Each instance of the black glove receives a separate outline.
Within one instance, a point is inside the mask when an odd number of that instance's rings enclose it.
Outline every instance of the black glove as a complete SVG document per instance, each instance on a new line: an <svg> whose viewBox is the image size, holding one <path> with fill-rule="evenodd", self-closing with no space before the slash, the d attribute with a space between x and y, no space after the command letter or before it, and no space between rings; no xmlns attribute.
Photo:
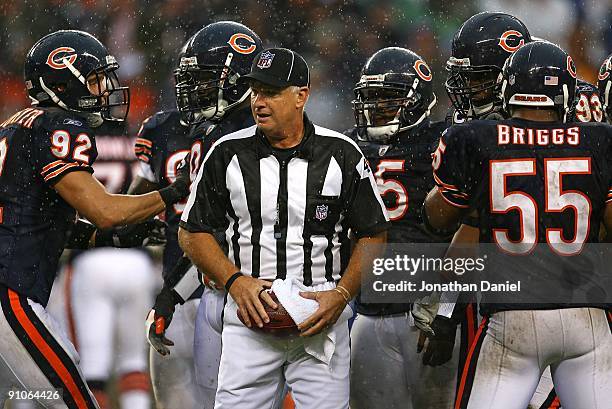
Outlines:
<svg viewBox="0 0 612 409"><path fill-rule="evenodd" d="M170 185L158 190L158 191L167 207L172 205L187 197L189 195L190 187L190 168L189 170L190 155L188 154L181 162L178 167L175 181Z"/></svg>
<svg viewBox="0 0 612 409"><path fill-rule="evenodd" d="M164 221L154 218L141 223L97 231L95 241L95 247L116 247L121 248L147 246L160 245L165 244L166 241L165 232L167 225Z"/></svg>
<svg viewBox="0 0 612 409"><path fill-rule="evenodd" d="M159 353L164 356L170 353L168 346L173 346L174 342L165 337L165 332L171 323L176 304L179 303L179 296L172 290L164 286L156 298L153 309L149 313L145 325L147 339L150 345Z"/></svg>
<svg viewBox="0 0 612 409"><path fill-rule="evenodd" d="M454 348L457 325L455 321L439 315L436 316L431 325L434 334L429 334L421 331L417 347L417 353L421 352L427 343L423 356L422 361L424 365L433 366L441 365L449 361L452 357Z"/></svg>

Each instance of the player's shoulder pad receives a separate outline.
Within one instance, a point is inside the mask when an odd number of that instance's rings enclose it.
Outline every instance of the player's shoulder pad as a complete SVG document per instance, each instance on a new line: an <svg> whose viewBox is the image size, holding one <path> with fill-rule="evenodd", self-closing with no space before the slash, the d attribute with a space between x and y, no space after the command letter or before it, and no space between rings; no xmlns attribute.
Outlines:
<svg viewBox="0 0 612 409"><path fill-rule="evenodd" d="M159 111L145 119L142 123L141 128L149 130L156 128L163 125L172 120L180 120L180 117L178 111L171 110L167 111Z"/></svg>
<svg viewBox="0 0 612 409"><path fill-rule="evenodd" d="M42 109L43 113L33 122L33 129L43 129L47 132L62 131L68 132L71 135L76 136L84 133L93 136L94 132L87 122L86 119L74 113L60 109Z"/></svg>
<svg viewBox="0 0 612 409"><path fill-rule="evenodd" d="M444 130L441 137L446 145L452 144L468 146L474 143L474 141L481 140L486 141L487 139L494 140L494 135L497 125L503 121L483 120L474 120L463 123L452 125Z"/></svg>

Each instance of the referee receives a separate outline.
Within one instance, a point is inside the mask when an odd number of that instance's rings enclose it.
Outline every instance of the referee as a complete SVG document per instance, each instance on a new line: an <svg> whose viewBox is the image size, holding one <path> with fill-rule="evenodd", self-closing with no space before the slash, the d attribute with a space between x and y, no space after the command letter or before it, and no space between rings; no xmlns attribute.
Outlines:
<svg viewBox="0 0 612 409"><path fill-rule="evenodd" d="M215 408L239 408L244 409L270 407L287 381L298 407L329 409L348 408L349 388L349 342L347 321L335 323L349 301L359 290L361 274L360 267L365 245L384 242L388 219L367 161L355 143L341 134L312 124L303 111L309 96L309 71L306 61L298 54L283 47L263 51L254 61L250 74L239 79L249 81L251 88L251 106L256 125L224 136L213 145L200 168L180 223L179 240L184 251L197 266L216 282L224 284L229 293L224 311L221 360ZM302 295L317 300L320 308L299 326L302 337L282 339L250 330L238 320L236 313L239 308L249 327L269 321L259 297L262 289L270 287L273 279L297 278L313 290ZM306 352L307 337L326 337L329 330L335 335L335 346L330 362L325 362ZM226 256L214 237L224 236L229 251ZM275 309L275 304L267 293L263 291L262 300ZM351 256L349 229L357 241Z"/></svg>

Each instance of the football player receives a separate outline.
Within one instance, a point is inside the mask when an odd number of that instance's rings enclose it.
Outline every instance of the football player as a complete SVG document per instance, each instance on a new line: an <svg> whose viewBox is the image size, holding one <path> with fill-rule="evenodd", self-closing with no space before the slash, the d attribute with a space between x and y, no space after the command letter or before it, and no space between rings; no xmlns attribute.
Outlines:
<svg viewBox="0 0 612 409"><path fill-rule="evenodd" d="M445 86L453 107L449 115L449 124L463 123L467 120L478 119L487 119L496 120L504 118L497 79L507 58L523 45L531 41L531 36L526 26L517 18L509 14L497 12L481 12L467 19L455 34L452 41L452 53L446 64L448 75Z"/></svg>
<svg viewBox="0 0 612 409"><path fill-rule="evenodd" d="M368 59L354 90L356 96L353 105L357 125L350 133L370 163L392 224L388 232L388 241L392 243L426 243L439 241L423 230L420 210L426 194L435 185L430 170L431 156L446 123L430 121L430 111L437 101L432 89L432 73L426 62L417 54L404 48L390 47L379 50ZM366 304L358 298L356 304L357 316L351 330L351 407L356 409L450 407L454 397L454 387L457 370L457 353L453 353L458 322L445 318L438 320L437 337L431 340L437 347L428 348L422 360L414 347L420 334L409 320L411 304Z"/></svg>
<svg viewBox="0 0 612 409"><path fill-rule="evenodd" d="M253 60L262 47L260 37L246 26L232 21L221 21L206 26L196 33L187 43L175 74L176 92L178 111L175 115L192 128L189 134L190 150L189 162L191 174L194 179L205 155L214 142L222 136L254 124L250 108L250 90L248 85L237 83L240 76L248 74ZM217 383L217 376L221 351L221 313L223 309L225 292L202 276L206 283L195 321L194 356L196 381L204 393L204 407L213 407ZM165 269L164 286L157 297L149 325L160 330L150 332L149 339L152 346L162 355L168 354L170 342L164 333L174 313L174 305L188 299L200 284L199 275L187 258L183 256L174 269L168 269L173 263L167 263ZM180 213L172 215L172 244L176 252L171 259L176 261L179 249L176 235ZM156 149L152 143L146 150Z"/></svg>
<svg viewBox="0 0 612 409"><path fill-rule="evenodd" d="M571 57L556 45L546 42L533 42L522 47L508 59L500 80L505 109L513 118L499 122L475 121L449 128L442 137L433 161L434 172L437 188L430 192L425 202L425 223L435 229L445 229L453 225L468 211L477 209L481 243L494 243L505 252L517 257L531 251L539 242L553 261L559 253L567 256L580 254L585 243L597 242L601 221L608 231L612 226L612 208L610 204L610 159L612 152L611 128L600 124L566 123L576 91L576 70ZM612 340L602 303L567 304L563 288L558 288L558 303L530 304L508 302L493 304L484 292L481 312L484 318L461 379L455 408L487 408L502 402L505 408L523 409L527 407L544 369L549 365L561 404L567 408L604 406L612 392L611 364ZM539 265L538 277L547 272L563 281L556 268ZM530 272L528 268L514 271L520 275Z"/></svg>
<svg viewBox="0 0 612 409"><path fill-rule="evenodd" d="M130 239L117 230L97 231L95 226L107 228L146 220L184 197L188 192L188 181L184 175L173 185L145 195L127 196L109 194L92 175L92 165L97 156L93 129L106 121L124 121L129 105L129 90L121 86L116 75L117 61L97 39L85 32L69 30L54 32L40 39L27 54L24 69L26 87L33 106L17 113L0 125L0 294L3 367L0 386L0 404L5 401L9 389L30 390L55 390L59 392L51 401L42 395L34 397L47 405L74 408L94 408L98 407L76 363L77 355L67 337L45 310L61 253L68 241L69 232L73 229L71 246L84 247L88 245L126 244ZM77 212L95 224L81 223L75 224Z"/></svg>
<svg viewBox="0 0 612 409"><path fill-rule="evenodd" d="M141 249L116 249L108 247L84 251L72 250L67 264L59 274L50 297L47 310L63 323L80 357L80 368L101 409L110 408L111 402L107 394L110 387L116 389L121 407L148 409L151 405L151 392L146 344L141 328L142 317L146 315L154 293L155 271L151 258ZM105 121L96 131L96 141L98 156L93 166L96 177L110 193L126 192L137 164L132 147L132 138L126 135L125 123Z"/></svg>

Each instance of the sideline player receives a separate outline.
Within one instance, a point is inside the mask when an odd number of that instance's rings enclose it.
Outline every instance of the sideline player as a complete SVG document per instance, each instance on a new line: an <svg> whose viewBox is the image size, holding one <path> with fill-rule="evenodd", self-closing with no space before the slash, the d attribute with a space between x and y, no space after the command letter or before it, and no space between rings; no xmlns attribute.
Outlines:
<svg viewBox="0 0 612 409"><path fill-rule="evenodd" d="M432 89L432 73L425 61L415 53L404 48L390 47L379 50L370 57L363 68L360 79L356 84L353 105L357 126L349 133L359 146L372 167L379 191L386 206L391 223L387 238L389 243L418 243L439 242L422 228L421 209L425 196L434 185L431 173L431 154L437 145L440 136L446 127L444 122L430 122L430 111L437 101ZM454 351L457 323L448 319L439 319L438 335L431 346L432 356L422 360L415 347L420 333L410 320L411 304L364 304L358 297L356 305L357 315L351 331L351 407L356 409L450 407L454 398L459 353Z"/></svg>
<svg viewBox="0 0 612 409"><path fill-rule="evenodd" d="M451 128L443 136L434 158L434 170L438 187L430 192L425 203L427 222L434 228L446 228L457 221L467 209L478 209L481 243L494 242L508 252L519 252L538 243L547 243L551 251L566 253L588 242L598 242L599 221L604 221L606 229L612 228L612 210L608 203L611 176L609 162L612 149L609 127L597 124L564 124L572 104L576 86L576 71L571 57L558 47L548 42L532 42L515 52L503 70L503 101L513 118L499 122L477 121ZM488 408L501 402L509 409L527 407L544 369L550 364L554 384L562 405L567 408L602 407L612 392L611 364L612 338L601 304L569 305L531 305L532 310L524 310L525 304L488 304L484 298L481 307L484 319L462 375L455 408ZM575 188L573 212L564 212L563 201L569 197L560 189L561 177L565 190ZM538 133L538 143L530 143L528 135ZM563 144L550 134L566 135ZM507 145L503 136L507 129L510 136ZM573 133L579 136L571 141L566 136ZM536 211L546 217L535 218ZM503 327L517 330L503 332ZM581 337L572 336L580 331Z"/></svg>
<svg viewBox="0 0 612 409"><path fill-rule="evenodd" d="M254 124L249 102L250 91L248 85L236 83L239 77L249 73L253 59L261 49L261 41L255 32L240 23L223 21L208 25L196 33L186 44L175 77L178 112L173 114L175 123L179 121L179 115L183 122L192 126L189 140L191 174L194 178L200 164L212 144L222 136ZM217 384L217 378L221 348L221 315L224 303L225 292L211 284L205 287L195 319L191 319L190 326L195 320L195 339L192 335L193 345L193 357L197 384L202 388L204 408L213 408ZM172 316L173 305L189 296L199 284L194 268L186 257L181 260L181 268L171 271L182 253L179 248L176 235L183 206L168 220L172 237L167 238L173 252L164 261L164 287L158 296L154 307L156 318L165 317L166 327L173 320L169 333L150 335L150 340L160 348L160 340L163 335L176 340L172 333L175 326L176 315ZM144 135L140 140L142 151L161 154L161 148ZM151 362L159 361L160 357L151 351ZM161 167L166 163L160 156L159 162ZM187 322L180 325L186 328ZM191 317L193 312L189 306ZM189 151L185 150L183 156Z"/></svg>
<svg viewBox="0 0 612 409"><path fill-rule="evenodd" d="M45 310L61 253L67 242L70 231L77 240L72 245L103 244L98 241L121 242L121 237L114 232L108 235L85 223L75 224L75 210L99 227L104 228L146 220L183 197L189 191L185 177L166 189L139 196L110 195L91 174L97 153L93 129L107 120L125 120L129 103L129 89L120 86L116 73L118 64L97 39L82 31L67 30L52 33L39 40L27 54L25 64L25 82L33 106L17 113L0 125L0 296L3 369L0 373L0 405L5 402L7 391L13 388L32 390L52 389L64 391L60 399L45 400L45 396L37 397L39 401L50 407L91 408L98 407L77 365L77 355L64 333Z"/></svg>

